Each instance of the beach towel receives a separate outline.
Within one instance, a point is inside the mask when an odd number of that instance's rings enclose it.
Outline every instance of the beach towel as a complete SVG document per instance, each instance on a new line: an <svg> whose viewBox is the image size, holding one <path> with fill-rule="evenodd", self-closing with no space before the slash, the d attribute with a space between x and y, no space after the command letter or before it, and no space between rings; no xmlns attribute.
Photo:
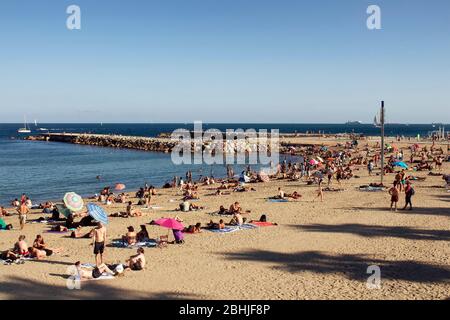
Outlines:
<svg viewBox="0 0 450 320"><path fill-rule="evenodd" d="M124 243L124 242L120 240L112 241L112 246L114 247L121 248L125 248L134 249L142 247L142 248L147 247L155 247L157 246L157 242L154 240L153 239L143 242L139 242L133 245L128 245Z"/></svg>
<svg viewBox="0 0 450 320"><path fill-rule="evenodd" d="M282 203L289 202L289 200L287 199L267 199L268 202L275 203Z"/></svg>
<svg viewBox="0 0 450 320"><path fill-rule="evenodd" d="M277 226L276 225L270 222L266 222L254 221L256 222L251 222L251 224L253 224L260 227Z"/></svg>
<svg viewBox="0 0 450 320"><path fill-rule="evenodd" d="M373 187L369 186L367 187L361 188L360 186L359 190L361 191L374 192L380 191L384 191L384 188L382 187Z"/></svg>
<svg viewBox="0 0 450 320"><path fill-rule="evenodd" d="M205 229L211 232L218 233L229 233L233 232L241 230L240 229L236 227L226 227L223 229Z"/></svg>
<svg viewBox="0 0 450 320"><path fill-rule="evenodd" d="M46 233L51 233L60 234L64 234L70 232L69 230L67 231L57 231L51 230L47 230L43 232Z"/></svg>
<svg viewBox="0 0 450 320"><path fill-rule="evenodd" d="M237 227L240 229L254 229L258 228L258 226L253 224L243 224Z"/></svg>

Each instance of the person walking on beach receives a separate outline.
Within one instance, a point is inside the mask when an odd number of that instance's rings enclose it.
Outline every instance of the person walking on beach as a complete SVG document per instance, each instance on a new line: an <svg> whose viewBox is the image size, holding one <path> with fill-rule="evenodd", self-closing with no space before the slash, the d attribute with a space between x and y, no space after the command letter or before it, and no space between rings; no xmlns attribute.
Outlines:
<svg viewBox="0 0 450 320"><path fill-rule="evenodd" d="M411 199L415 192L414 188L411 186L411 182L409 181L406 182L405 193L405 205L403 209L405 211L409 203L410 208L409 209L409 210L413 210L412 205Z"/></svg>
<svg viewBox="0 0 450 320"><path fill-rule="evenodd" d="M103 264L103 255L105 246L106 236L106 227L103 226L101 222L98 222L97 226L93 231L93 239L94 253L96 261L96 265L99 266Z"/></svg>
<svg viewBox="0 0 450 320"><path fill-rule="evenodd" d="M322 181L319 181L318 187L317 194L316 198L319 198L319 196L322 203L323 201L323 196Z"/></svg>
<svg viewBox="0 0 450 320"><path fill-rule="evenodd" d="M397 211L397 204L399 200L399 191L397 187L395 181L393 185L389 190L389 194L391 195L391 203L390 208L391 212L392 210L395 205L395 211Z"/></svg>
<svg viewBox="0 0 450 320"><path fill-rule="evenodd" d="M372 160L370 160L367 166L369 175L370 177L372 174L374 169L374 165Z"/></svg>
<svg viewBox="0 0 450 320"><path fill-rule="evenodd" d="M30 210L26 204L25 202L23 203L22 203L18 209L20 229L23 230L25 223L26 225L27 215Z"/></svg>

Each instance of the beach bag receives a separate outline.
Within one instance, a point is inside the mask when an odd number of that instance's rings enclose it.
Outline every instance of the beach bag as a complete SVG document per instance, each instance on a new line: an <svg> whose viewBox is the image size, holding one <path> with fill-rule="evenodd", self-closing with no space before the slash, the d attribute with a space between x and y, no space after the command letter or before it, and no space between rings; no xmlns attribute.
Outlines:
<svg viewBox="0 0 450 320"><path fill-rule="evenodd" d="M415 191L414 188L411 188L411 196L414 196L415 195Z"/></svg>

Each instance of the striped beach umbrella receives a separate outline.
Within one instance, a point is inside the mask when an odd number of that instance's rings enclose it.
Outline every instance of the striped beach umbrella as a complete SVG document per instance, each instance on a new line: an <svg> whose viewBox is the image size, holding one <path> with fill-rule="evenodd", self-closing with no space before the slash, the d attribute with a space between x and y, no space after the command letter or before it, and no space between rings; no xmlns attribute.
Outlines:
<svg viewBox="0 0 450 320"><path fill-rule="evenodd" d="M96 204L88 203L87 206L88 212L91 217L95 220L102 223L103 224L108 224L108 218L107 214L104 210L104 209L97 205Z"/></svg>
<svg viewBox="0 0 450 320"><path fill-rule="evenodd" d="M77 212L82 210L84 205L84 202L81 196L73 192L68 192L70 193L66 193L63 199L64 203L68 209L74 212Z"/></svg>

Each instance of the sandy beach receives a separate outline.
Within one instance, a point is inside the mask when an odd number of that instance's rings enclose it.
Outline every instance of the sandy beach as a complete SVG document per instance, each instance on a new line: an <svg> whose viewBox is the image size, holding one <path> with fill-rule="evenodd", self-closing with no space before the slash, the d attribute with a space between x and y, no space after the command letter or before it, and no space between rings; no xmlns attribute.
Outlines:
<svg viewBox="0 0 450 320"><path fill-rule="evenodd" d="M177 189L159 189L152 205L162 207L145 211L148 216L137 218L111 218L108 227L109 240L121 237L130 225L138 229L140 224L146 224L152 238L167 234L167 229L147 224L155 218L180 216L186 226L200 221L203 225L212 219L217 222L221 217L210 215L222 205L228 207L235 201L239 201L244 210L252 210L245 217L256 220L263 214L279 225L218 235L206 230L199 234L187 234L183 245L169 244L167 248L148 248L145 252L148 264L144 271L126 272L125 276L109 280L83 282L80 290L70 290L66 288L67 268L77 260L86 263L95 263L90 239L72 239L66 234L45 233L49 226L42 224L28 224L20 232L17 216L6 217L5 222L13 224L14 230L0 232L0 249L5 250L12 247L19 235L24 234L30 245L37 234L42 234L50 246L64 248L64 252L44 260L27 261L22 265L0 265L0 299L275 299L450 299L450 193L446 192L442 176L428 176L428 170L414 173L420 177L426 177L426 181L415 181L414 210L393 212L389 210L390 197L387 192L362 192L358 186L379 181L380 176L369 176L365 165L354 167L354 173L361 177L342 181L342 186L331 185L345 190L336 192L324 192L324 202L316 198L317 186L298 181L279 180L249 185L257 190L214 197L213 185L200 187L200 200L195 203L207 207L197 212L180 213L174 210L181 201L182 193ZM107 263L124 262L130 255L136 253L134 249L106 247ZM303 197L299 200L282 203L269 203L266 199L277 194L278 186L289 193L297 190ZM381 268L381 289L368 289L366 283L369 276L366 269L373 264ZM109 213L124 211L125 205L115 204L106 208ZM442 173L450 172L450 163L444 162ZM37 218L43 215L36 210L27 219ZM386 176L386 184L393 181L394 173ZM404 205L404 194L400 194L399 208ZM330 139L329 144L337 144Z"/></svg>

